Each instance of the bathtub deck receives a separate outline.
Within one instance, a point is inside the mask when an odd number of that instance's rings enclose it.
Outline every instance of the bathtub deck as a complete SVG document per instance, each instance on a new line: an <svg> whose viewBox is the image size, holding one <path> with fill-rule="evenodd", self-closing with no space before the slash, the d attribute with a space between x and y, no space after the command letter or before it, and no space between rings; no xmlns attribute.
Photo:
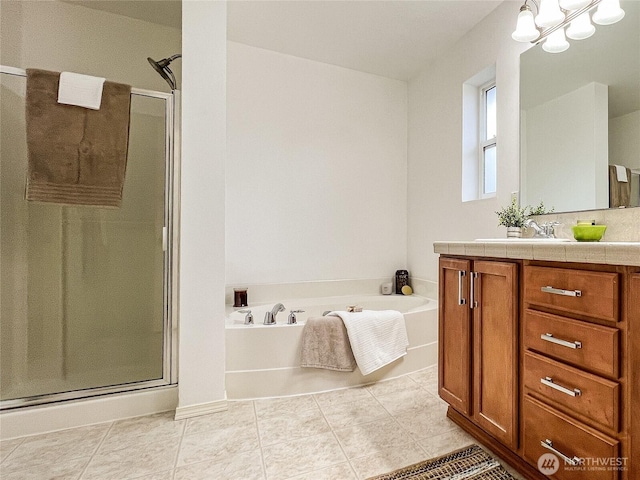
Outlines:
<svg viewBox="0 0 640 480"><path fill-rule="evenodd" d="M364 377L357 368L354 372L340 372L322 369L300 367L300 353L301 337L303 325L282 325L263 327L227 328L226 333L227 364L226 381L227 399L247 399L266 398L323 392L374 383L418 371L436 364L438 352L437 343L437 303L431 299L425 309L404 313L409 341L408 355Z"/></svg>

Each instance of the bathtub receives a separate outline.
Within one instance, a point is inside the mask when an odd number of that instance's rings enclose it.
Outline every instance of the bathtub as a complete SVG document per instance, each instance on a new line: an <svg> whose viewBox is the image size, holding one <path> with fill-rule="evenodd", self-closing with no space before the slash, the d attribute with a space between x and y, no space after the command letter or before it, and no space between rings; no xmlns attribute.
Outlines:
<svg viewBox="0 0 640 480"><path fill-rule="evenodd" d="M277 325L263 325L264 314L272 308L275 302L250 306L256 324L244 325L245 314L231 307L227 307L226 330L226 390L228 399L248 399L313 393L368 384L408 373L437 364L437 304L434 300L414 295L410 296L392 295L356 295L282 300L286 310L277 314ZM367 310L397 310L404 313L409 341L408 355L364 377L357 368L354 372L339 372L322 369L300 367L301 333L307 318L321 315L327 310L345 310L348 305L358 305ZM305 310L296 315L298 324L288 326L287 319L290 310Z"/></svg>

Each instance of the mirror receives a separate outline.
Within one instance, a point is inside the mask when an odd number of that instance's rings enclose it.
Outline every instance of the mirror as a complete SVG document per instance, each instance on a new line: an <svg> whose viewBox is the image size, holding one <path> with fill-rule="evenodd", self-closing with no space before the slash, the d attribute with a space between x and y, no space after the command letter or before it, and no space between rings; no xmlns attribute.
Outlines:
<svg viewBox="0 0 640 480"><path fill-rule="evenodd" d="M522 205L537 205L542 200L546 207L562 212L599 209L622 206L631 207L640 205L640 1L621 1L626 16L616 24L605 26L597 25L594 35L584 40L569 40L570 48L564 52L556 54L544 52L540 43L521 54L520 87L521 176L520 195Z"/></svg>

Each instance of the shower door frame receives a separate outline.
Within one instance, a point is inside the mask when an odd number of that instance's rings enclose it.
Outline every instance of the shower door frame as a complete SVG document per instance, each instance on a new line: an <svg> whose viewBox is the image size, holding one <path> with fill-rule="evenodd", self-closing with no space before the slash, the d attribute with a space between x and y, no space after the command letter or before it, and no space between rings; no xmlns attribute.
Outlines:
<svg viewBox="0 0 640 480"><path fill-rule="evenodd" d="M179 245L180 193L180 134L176 126L180 125L180 90L175 90L169 93L132 87L130 95L165 100L165 157L164 180L164 224L162 233L163 251L163 355L162 378L137 382L90 388L57 393L53 393L0 401L0 411L7 411L23 407L69 401L104 395L170 387L178 383L177 372L177 352L178 342L177 327L178 311ZM26 71L18 68L0 65L0 74L4 74L26 78Z"/></svg>

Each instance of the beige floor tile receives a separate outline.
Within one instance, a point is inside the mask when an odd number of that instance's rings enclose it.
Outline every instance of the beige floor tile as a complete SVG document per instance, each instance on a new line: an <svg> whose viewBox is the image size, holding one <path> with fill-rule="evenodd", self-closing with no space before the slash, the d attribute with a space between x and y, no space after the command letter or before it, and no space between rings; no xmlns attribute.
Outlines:
<svg viewBox="0 0 640 480"><path fill-rule="evenodd" d="M457 449L476 443L475 439L460 428L457 427L449 431L441 434L418 439L418 443L423 447L430 457L438 457Z"/></svg>
<svg viewBox="0 0 640 480"><path fill-rule="evenodd" d="M387 395L412 389L416 387L416 383L407 375L393 379L375 383L366 387L372 394L377 397Z"/></svg>
<svg viewBox="0 0 640 480"><path fill-rule="evenodd" d="M185 435L182 441L178 458L177 466L183 466L188 464L201 462L206 460L213 461L217 461L225 457L248 451L259 450L258 435L256 426L252 424L211 430L206 432L190 435Z"/></svg>
<svg viewBox="0 0 640 480"><path fill-rule="evenodd" d="M176 468L174 480L264 480L264 471L262 459L260 451L256 450L227 455L215 461L206 461L192 464L182 467Z"/></svg>
<svg viewBox="0 0 640 480"><path fill-rule="evenodd" d="M167 470L169 471L158 472L138 477L129 477L125 480L172 480L174 474L173 470Z"/></svg>
<svg viewBox="0 0 640 480"><path fill-rule="evenodd" d="M15 448L2 464L3 472L28 468L34 465L59 463L77 458L84 458L92 456L109 429L110 423L71 429L25 438L23 442Z"/></svg>
<svg viewBox="0 0 640 480"><path fill-rule="evenodd" d="M100 447L99 452L106 452L127 447L128 446L132 448L141 443L157 442L163 442L167 439L181 436L185 426L186 420L178 421L174 421L174 414L169 412L159 414L132 418L120 421L114 423Z"/></svg>
<svg viewBox="0 0 640 480"><path fill-rule="evenodd" d="M345 403L327 406L321 409L324 415L329 424L333 429L344 428L344 427L388 419L391 415L380 404L374 397L366 398L366 397L356 402Z"/></svg>
<svg viewBox="0 0 640 480"><path fill-rule="evenodd" d="M437 396L438 394L438 370L437 366L433 366L408 375L417 383L424 388L430 393Z"/></svg>
<svg viewBox="0 0 640 480"><path fill-rule="evenodd" d="M0 441L0 463L4 461L24 440L23 438L16 439Z"/></svg>
<svg viewBox="0 0 640 480"><path fill-rule="evenodd" d="M442 402L417 384L413 384L416 386L404 390L384 395L376 396L377 399L390 414L395 416L405 414L422 415L423 412L433 409L442 404Z"/></svg>
<svg viewBox="0 0 640 480"><path fill-rule="evenodd" d="M426 460L428 456L422 448L416 443L398 445L388 448L381 452L351 460L351 462L358 475L358 479L365 479L374 476L390 472L399 468Z"/></svg>
<svg viewBox="0 0 640 480"><path fill-rule="evenodd" d="M357 480L357 477L348 462L347 462L330 467L321 470L317 470L290 478L285 480Z"/></svg>
<svg viewBox="0 0 640 480"><path fill-rule="evenodd" d="M293 439L308 437L322 433L329 432L330 428L325 418L320 409L316 408L311 410L293 411L285 415L281 414L276 415L272 414L263 418L258 418L258 428L261 444L264 448L266 446L289 441Z"/></svg>
<svg viewBox="0 0 640 480"><path fill-rule="evenodd" d="M100 451L94 455L81 479L84 480L121 480L127 478L133 478L173 469L180 442L180 436L165 437L161 442L152 441L147 443L138 444L134 446L130 443L123 444L123 448L107 451Z"/></svg>
<svg viewBox="0 0 640 480"><path fill-rule="evenodd" d="M253 402L249 401L239 402L228 402L228 410L207 415L203 415L188 419L185 429L185 436L194 434L203 433L218 429L223 429L240 425L245 425L256 424L256 420Z"/></svg>
<svg viewBox="0 0 640 480"><path fill-rule="evenodd" d="M395 416L396 419L415 440L438 435L457 429L457 425L446 417L446 410L447 408L445 404L441 404L424 409L418 413L415 411L404 412Z"/></svg>
<svg viewBox="0 0 640 480"><path fill-rule="evenodd" d="M318 435L285 443L264 447L263 454L268 480L275 480L285 479L317 470L321 470L331 466L343 463L347 460L338 442L332 433L328 432Z"/></svg>
<svg viewBox="0 0 640 480"><path fill-rule="evenodd" d="M338 390L313 395L321 408L328 406L344 403L357 402L365 398L370 398L371 396L366 387L356 387L358 388L353 388Z"/></svg>
<svg viewBox="0 0 640 480"><path fill-rule="evenodd" d="M408 436L406 431L393 419L388 420L380 421L357 425L340 429L336 429L335 433L349 459L356 458L387 450L395 445L407 443Z"/></svg>
<svg viewBox="0 0 640 480"><path fill-rule="evenodd" d="M256 400L255 403L256 414L260 418L267 416L279 415L282 414L287 415L292 412L313 409L317 409L318 406L312 395L304 395L302 396L286 397L282 398L264 399Z"/></svg>
<svg viewBox="0 0 640 480"><path fill-rule="evenodd" d="M0 478L3 480L43 480L47 479L64 480L74 480L79 479L82 472L89 461L89 457L81 458L63 459L62 461L45 463L33 464L18 469L12 468L10 469L2 466Z"/></svg>

